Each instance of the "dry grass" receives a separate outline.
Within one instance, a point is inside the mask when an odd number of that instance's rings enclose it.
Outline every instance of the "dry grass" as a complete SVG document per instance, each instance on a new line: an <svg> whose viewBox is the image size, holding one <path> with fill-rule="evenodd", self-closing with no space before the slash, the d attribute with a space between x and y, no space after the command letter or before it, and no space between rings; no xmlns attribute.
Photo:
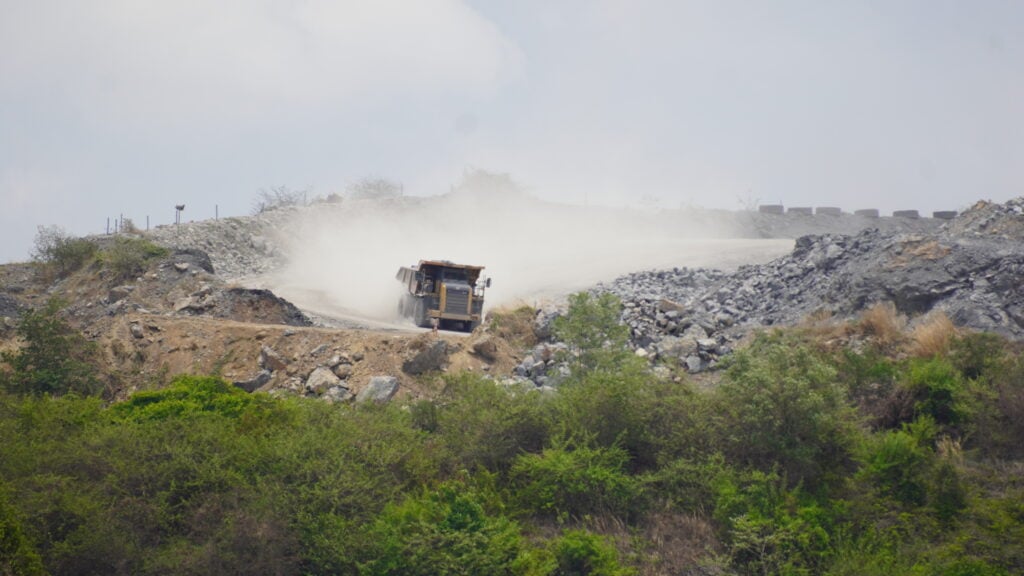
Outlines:
<svg viewBox="0 0 1024 576"><path fill-rule="evenodd" d="M640 576L665 576L687 573L701 566L713 564L723 550L710 521L696 514L672 512L657 512L646 516L639 526L634 528L617 518L602 516L589 517L581 524L586 528L609 539L617 547L622 564L631 564L637 569Z"/></svg>
<svg viewBox="0 0 1024 576"><path fill-rule="evenodd" d="M828 349L837 342L843 340L847 332L845 323L838 321L830 310L820 309L803 318L796 327L800 332Z"/></svg>
<svg viewBox="0 0 1024 576"><path fill-rule="evenodd" d="M863 313L855 325L855 329L859 331L863 336L872 338L880 347L889 348L898 345L904 339L903 332L907 324L907 318L896 310L895 305L890 302L882 302L874 305Z"/></svg>
<svg viewBox="0 0 1024 576"><path fill-rule="evenodd" d="M531 347L537 344L537 337L534 330L534 320L536 316L536 311L532 306L525 305L503 307L490 310L487 315L488 331L492 334L518 346Z"/></svg>
<svg viewBox="0 0 1024 576"><path fill-rule="evenodd" d="M952 341L958 333L957 329L945 313L939 312L928 315L914 327L906 348L907 354L913 357L928 358L945 355L949 352Z"/></svg>
<svg viewBox="0 0 1024 576"><path fill-rule="evenodd" d="M713 526L707 519L695 515L672 513L651 514L643 524L643 538L650 548L644 551L659 560L655 563L641 563L641 572L642 576L658 576L685 573L713 560L720 553L722 547L715 534Z"/></svg>

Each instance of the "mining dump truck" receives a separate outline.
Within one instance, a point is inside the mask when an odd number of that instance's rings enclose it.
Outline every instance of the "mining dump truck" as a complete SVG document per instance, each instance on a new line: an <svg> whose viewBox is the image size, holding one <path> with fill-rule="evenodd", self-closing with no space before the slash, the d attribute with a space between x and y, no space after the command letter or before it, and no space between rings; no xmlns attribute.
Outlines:
<svg viewBox="0 0 1024 576"><path fill-rule="evenodd" d="M470 332L480 324L484 299L484 289L490 286L490 279L481 279L482 266L463 265L445 261L421 260L418 265L400 268L395 278L405 286L399 304L399 314L404 317L411 318L416 325L422 327L437 327L447 329L459 329Z"/></svg>

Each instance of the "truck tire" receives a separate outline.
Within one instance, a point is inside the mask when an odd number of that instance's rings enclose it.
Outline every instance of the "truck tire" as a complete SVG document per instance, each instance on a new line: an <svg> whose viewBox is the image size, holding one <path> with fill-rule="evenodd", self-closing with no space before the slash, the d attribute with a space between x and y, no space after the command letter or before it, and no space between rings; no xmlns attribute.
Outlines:
<svg viewBox="0 0 1024 576"><path fill-rule="evenodd" d="M427 313L424 301L421 299L417 299L414 305L413 312L413 320L416 325L420 327L428 327L428 322Z"/></svg>

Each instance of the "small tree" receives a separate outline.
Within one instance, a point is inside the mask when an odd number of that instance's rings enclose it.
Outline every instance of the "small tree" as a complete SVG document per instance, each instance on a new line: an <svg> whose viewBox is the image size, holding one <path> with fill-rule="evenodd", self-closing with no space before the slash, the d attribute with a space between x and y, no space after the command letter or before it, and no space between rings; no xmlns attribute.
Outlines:
<svg viewBox="0 0 1024 576"><path fill-rule="evenodd" d="M101 260L113 272L115 281L127 280L143 273L151 259L162 257L168 254L168 250L145 239L127 238L117 238L115 242L101 253Z"/></svg>
<svg viewBox="0 0 1024 576"><path fill-rule="evenodd" d="M269 189L261 189L253 205L253 214L259 214L285 207L304 205L309 189L293 190L286 186L276 186Z"/></svg>
<svg viewBox="0 0 1024 576"><path fill-rule="evenodd" d="M96 394L101 390L94 365L90 361L94 355L96 347L75 330L59 315L61 304L59 300L51 299L44 308L27 312L18 325L17 332L25 341L24 347L15 352L2 352L0 359L10 367L9 373L0 373L0 385L11 393L41 395L47 394L60 395L71 392L87 395Z"/></svg>
<svg viewBox="0 0 1024 576"><path fill-rule="evenodd" d="M569 306L566 314L555 319L553 323L553 333L555 337L569 345L575 357L577 375L581 376L589 372L618 369L632 355L628 349L629 328L619 322L621 306L621 301L613 294L603 293L595 297L585 291L569 296Z"/></svg>
<svg viewBox="0 0 1024 576"><path fill-rule="evenodd" d="M32 256L33 260L52 267L58 277L64 277L79 269L94 256L97 250L96 244L88 240L71 236L58 226L38 226Z"/></svg>
<svg viewBox="0 0 1024 576"><path fill-rule="evenodd" d="M350 198L357 199L384 199L401 197L403 194L403 188L401 184L383 178L375 177L368 177L360 180L352 184L347 187L347 192Z"/></svg>

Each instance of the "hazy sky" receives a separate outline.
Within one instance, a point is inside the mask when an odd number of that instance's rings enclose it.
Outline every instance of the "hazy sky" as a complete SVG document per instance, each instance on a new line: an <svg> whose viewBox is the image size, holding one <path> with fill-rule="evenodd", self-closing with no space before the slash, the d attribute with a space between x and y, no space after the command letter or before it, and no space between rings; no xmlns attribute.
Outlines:
<svg viewBox="0 0 1024 576"><path fill-rule="evenodd" d="M509 173L539 196L569 202L621 205L656 199L662 205L737 208L754 200L791 205L836 205L848 209L956 209L982 198L1000 201L1024 194L1024 2L1017 0L740 1L632 0L365 0L0 0L0 262L26 258L39 224L58 224L76 235L103 231L107 217L123 214L139 225L173 222L175 204L186 204L185 220L249 213L258 190L283 185L327 195L364 176L381 176L402 182L410 195L446 192L468 166Z"/></svg>

